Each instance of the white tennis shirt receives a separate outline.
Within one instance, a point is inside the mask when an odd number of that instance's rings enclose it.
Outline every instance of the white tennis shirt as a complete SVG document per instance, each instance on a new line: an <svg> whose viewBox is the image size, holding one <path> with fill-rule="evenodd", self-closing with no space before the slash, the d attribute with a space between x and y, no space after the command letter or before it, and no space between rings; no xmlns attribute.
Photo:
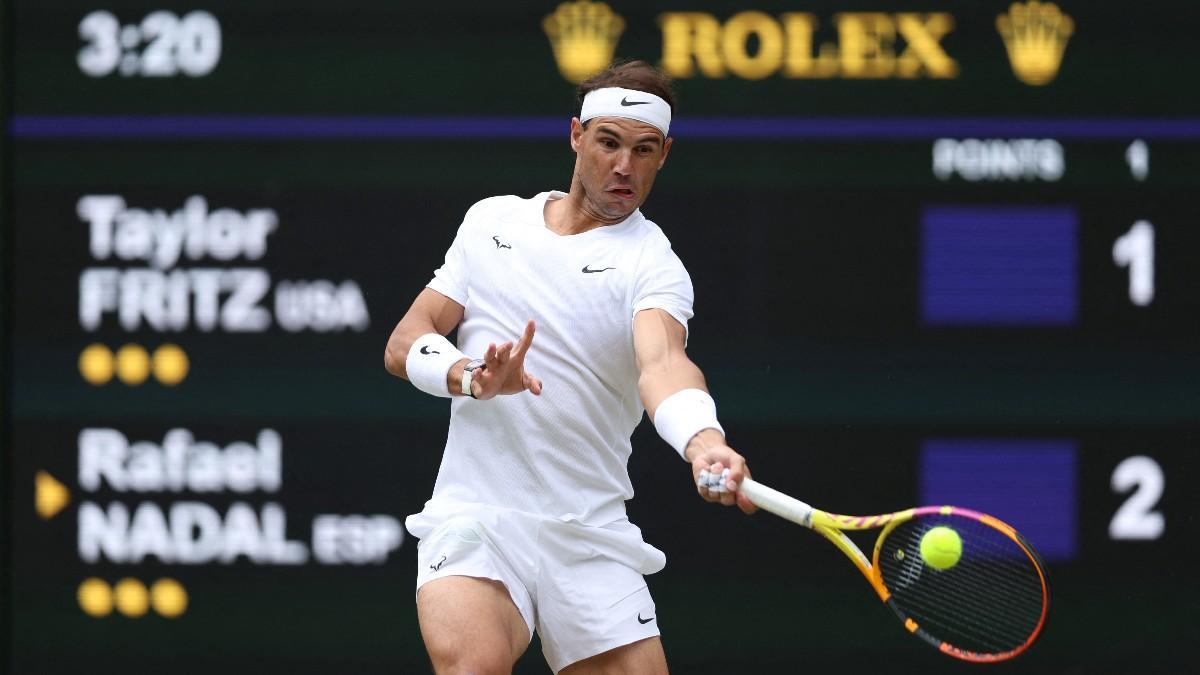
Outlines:
<svg viewBox="0 0 1200 675"><path fill-rule="evenodd" d="M498 506L596 526L625 519L625 500L634 497L626 465L631 452L630 438L644 411L639 395L633 337L633 314L647 308L662 308L685 327L692 315L693 291L690 277L661 229L637 211L620 223L569 236L557 235L546 226L543 211L546 201L567 196L555 190L527 199L507 195L482 200L469 209L443 264L428 286L466 308L457 336L459 349L471 357L482 357L489 344L519 339L529 318L537 322L537 331L525 362L525 370L544 381L540 397L528 392L483 401L454 397L447 442L433 494L422 513L408 518L409 531L420 538L437 521L467 505Z"/></svg>

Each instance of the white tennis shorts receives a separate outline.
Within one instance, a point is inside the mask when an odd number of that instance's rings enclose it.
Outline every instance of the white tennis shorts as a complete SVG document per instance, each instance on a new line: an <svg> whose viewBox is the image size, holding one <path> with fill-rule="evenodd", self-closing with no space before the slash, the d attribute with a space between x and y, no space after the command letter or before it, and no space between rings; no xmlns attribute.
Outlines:
<svg viewBox="0 0 1200 675"><path fill-rule="evenodd" d="M643 541L640 530L625 519L599 528L550 519L534 514L481 505L470 505L452 509L438 508L437 513L455 513L442 518L427 511L409 517L406 523L410 533L419 538L417 588L435 579L456 575L493 579L504 584L531 633L537 630L547 662L556 673L572 663L642 639L660 635L656 610L643 575L659 571L665 566L665 554Z"/></svg>

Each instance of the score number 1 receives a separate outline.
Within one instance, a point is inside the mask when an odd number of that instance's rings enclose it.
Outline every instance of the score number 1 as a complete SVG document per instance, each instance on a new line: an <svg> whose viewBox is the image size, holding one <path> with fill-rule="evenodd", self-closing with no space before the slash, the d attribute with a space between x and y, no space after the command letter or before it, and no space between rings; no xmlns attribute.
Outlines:
<svg viewBox="0 0 1200 675"><path fill-rule="evenodd" d="M1155 293L1155 231L1153 225L1147 221L1140 220L1114 242L1112 255L1116 265L1129 268L1129 282L1128 291L1130 299L1136 306L1147 306L1152 303Z"/></svg>

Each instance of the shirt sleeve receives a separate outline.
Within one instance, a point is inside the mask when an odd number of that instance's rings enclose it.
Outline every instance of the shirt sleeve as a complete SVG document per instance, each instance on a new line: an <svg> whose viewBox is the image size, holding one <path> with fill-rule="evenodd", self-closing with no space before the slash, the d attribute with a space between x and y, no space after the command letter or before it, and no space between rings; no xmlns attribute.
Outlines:
<svg viewBox="0 0 1200 675"><path fill-rule="evenodd" d="M434 273L434 277L426 286L466 307L468 298L469 269L465 244L466 237L465 233L469 225L471 212L469 211L458 231L454 240L446 253L443 264Z"/></svg>
<svg viewBox="0 0 1200 675"><path fill-rule="evenodd" d="M665 237L659 237L657 241L651 242L643 255L634 290L633 315L645 309L662 309L678 321L688 331L688 322L693 315L693 287L689 274Z"/></svg>

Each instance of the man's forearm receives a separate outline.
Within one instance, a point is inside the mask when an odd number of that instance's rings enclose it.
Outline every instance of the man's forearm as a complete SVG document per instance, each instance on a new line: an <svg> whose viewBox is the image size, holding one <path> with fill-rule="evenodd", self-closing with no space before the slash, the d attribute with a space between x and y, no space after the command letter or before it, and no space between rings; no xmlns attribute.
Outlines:
<svg viewBox="0 0 1200 675"><path fill-rule="evenodd" d="M639 381L643 402L660 436L689 462L709 448L718 445L724 445L723 431L716 419L715 404L708 394L702 373L691 361L686 359L676 363L674 368L669 370L645 369Z"/></svg>
<svg viewBox="0 0 1200 675"><path fill-rule="evenodd" d="M639 391L643 405L652 419L662 401L683 389L699 389L708 391L702 371L690 360L685 357L674 362L644 369L639 378Z"/></svg>
<svg viewBox="0 0 1200 675"><path fill-rule="evenodd" d="M388 372L400 378L408 380L406 361L413 342L422 335L434 331L433 323L429 321L427 326L418 325L414 322L407 321L407 317L398 324L389 338L385 351L385 367Z"/></svg>

